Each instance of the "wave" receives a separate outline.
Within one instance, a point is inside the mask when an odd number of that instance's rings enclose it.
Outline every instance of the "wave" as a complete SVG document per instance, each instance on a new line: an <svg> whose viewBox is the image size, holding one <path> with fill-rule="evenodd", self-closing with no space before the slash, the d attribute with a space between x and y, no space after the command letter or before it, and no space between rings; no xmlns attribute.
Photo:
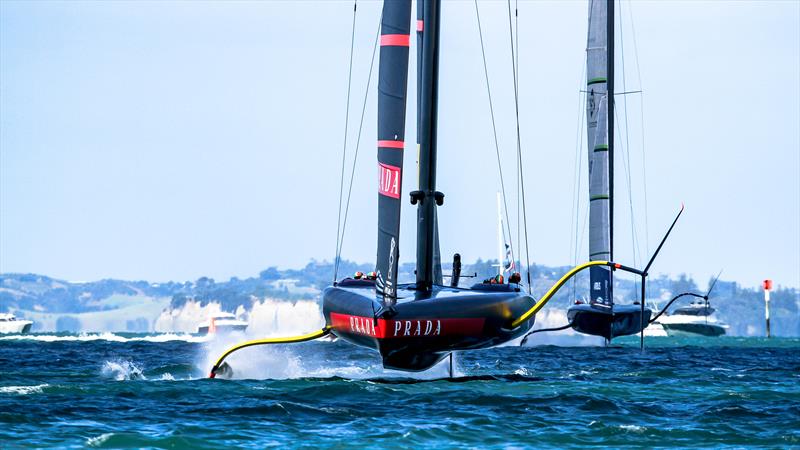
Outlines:
<svg viewBox="0 0 800 450"><path fill-rule="evenodd" d="M111 438L114 436L114 433L104 433L96 437L92 437L86 440L86 445L90 447L100 447Z"/></svg>
<svg viewBox="0 0 800 450"><path fill-rule="evenodd" d="M41 385L29 386L10 386L0 387L0 394L13 394L22 395L37 394L42 393L44 388L49 387L49 384L39 384Z"/></svg>
<svg viewBox="0 0 800 450"><path fill-rule="evenodd" d="M103 365L101 372L103 375L111 377L118 381L123 381L139 379L146 379L141 369L135 364L126 360L114 360L112 361L106 361Z"/></svg>
<svg viewBox="0 0 800 450"><path fill-rule="evenodd" d="M177 379L169 372L147 372L150 374L145 376L145 371L136 363L125 359L106 360L101 367L101 375L107 378L112 378L116 381L147 380L152 381L176 381ZM189 380L194 379L189 377L184 379Z"/></svg>
<svg viewBox="0 0 800 450"><path fill-rule="evenodd" d="M104 331L103 333L83 333L66 335L62 334L28 334L4 336L0 337L0 341L7 340L26 340L44 342L82 342L103 341L124 343L127 342L151 342L158 343L162 342L181 341L195 343L200 343L209 341L212 337L201 335L194 335L186 333L164 333L140 336L126 336Z"/></svg>

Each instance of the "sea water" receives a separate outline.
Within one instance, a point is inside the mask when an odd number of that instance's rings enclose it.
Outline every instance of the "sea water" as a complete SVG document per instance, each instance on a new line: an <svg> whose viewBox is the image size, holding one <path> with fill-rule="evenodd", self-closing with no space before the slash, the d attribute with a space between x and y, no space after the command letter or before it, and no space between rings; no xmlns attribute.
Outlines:
<svg viewBox="0 0 800 450"><path fill-rule="evenodd" d="M638 338L617 339L612 346L578 347L561 346L507 347L459 353L454 360L454 378L449 378L448 360L427 372L415 374L382 370L377 353L342 342L317 341L285 346L248 348L230 357L234 379L206 379L212 360L231 342L190 335L105 334L0 336L0 447L197 448L249 447L336 448L557 448L590 446L695 447L800 447L800 338L648 338L646 351L640 351Z"/></svg>

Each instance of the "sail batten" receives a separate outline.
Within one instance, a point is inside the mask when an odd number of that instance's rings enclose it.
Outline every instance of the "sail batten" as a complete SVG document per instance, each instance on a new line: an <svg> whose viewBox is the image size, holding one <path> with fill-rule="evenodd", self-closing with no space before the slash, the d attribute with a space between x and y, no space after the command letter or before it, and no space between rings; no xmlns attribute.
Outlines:
<svg viewBox="0 0 800 450"><path fill-rule="evenodd" d="M405 124L411 18L411 0L393 0L384 2L381 26L378 92L378 140L377 145L379 177L378 202L378 237L376 270L377 274L376 284L378 293L385 299L392 299L396 297L398 264L399 258L399 240L403 167L403 157L405 142Z"/></svg>

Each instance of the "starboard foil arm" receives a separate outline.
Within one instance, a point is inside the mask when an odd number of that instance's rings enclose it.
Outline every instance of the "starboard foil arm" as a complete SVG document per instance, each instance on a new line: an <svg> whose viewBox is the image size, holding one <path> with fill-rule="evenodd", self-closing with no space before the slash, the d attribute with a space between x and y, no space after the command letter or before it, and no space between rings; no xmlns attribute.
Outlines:
<svg viewBox="0 0 800 450"><path fill-rule="evenodd" d="M633 268L609 261L590 261L574 267L558 280L532 307L521 316L510 324L512 329L521 325L545 306L545 305L564 284L578 273L586 268L600 266L608 266L613 270L620 270L641 276L641 284L642 288L640 304L642 309L640 317L641 323L640 329L641 345L643 349L643 331L645 327L644 320L644 305L646 297L645 287L646 285L645 280L648 275L649 270L672 231L674 227L684 211L684 206L682 203L680 209L652 256L643 270Z"/></svg>
<svg viewBox="0 0 800 450"><path fill-rule="evenodd" d="M547 303L564 284L578 273L588 268L596 266L608 266L615 270L621 270L639 275L644 274L640 270L609 261L590 261L574 267L558 280L531 308L518 318L511 323L511 329L518 327L543 308Z"/></svg>
<svg viewBox="0 0 800 450"><path fill-rule="evenodd" d="M314 332L298 336L290 337L268 338L248 341L235 345L224 352L216 362L210 371L209 378L215 378L217 374L222 372L220 369L224 367L230 369L224 362L225 358L237 351L250 346L265 345L292 343L296 343L313 340L323 337L330 333L331 328L327 326L324 328Z"/></svg>

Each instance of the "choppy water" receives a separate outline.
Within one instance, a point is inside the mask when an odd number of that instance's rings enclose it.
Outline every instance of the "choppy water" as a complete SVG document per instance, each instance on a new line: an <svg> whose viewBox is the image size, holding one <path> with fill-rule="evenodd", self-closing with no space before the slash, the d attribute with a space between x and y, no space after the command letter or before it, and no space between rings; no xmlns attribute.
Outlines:
<svg viewBox="0 0 800 450"><path fill-rule="evenodd" d="M444 365L418 375L382 371L375 353L340 342L310 342L282 348L244 350L230 359L238 376L249 379L204 380L211 358L227 344L186 335L139 335L99 334L0 337L0 447L169 447L173 448L268 447L339 447L488 448L605 446L745 447L800 447L800 339L704 338L693 339L649 338L649 349L640 353L637 339L615 341L615 347L507 347L460 354L456 360L456 378L448 381Z"/></svg>

